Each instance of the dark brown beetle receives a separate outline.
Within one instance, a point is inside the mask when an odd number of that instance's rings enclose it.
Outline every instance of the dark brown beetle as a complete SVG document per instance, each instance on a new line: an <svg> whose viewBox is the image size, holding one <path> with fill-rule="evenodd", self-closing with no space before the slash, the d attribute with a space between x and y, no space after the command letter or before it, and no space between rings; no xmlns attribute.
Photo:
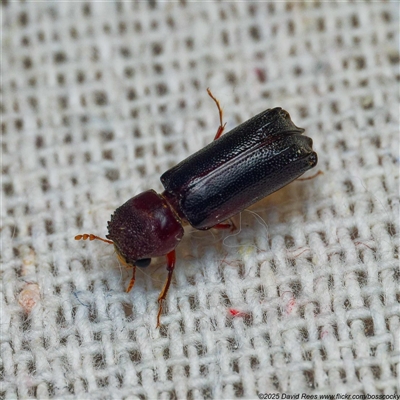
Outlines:
<svg viewBox="0 0 400 400"><path fill-rule="evenodd" d="M157 319L157 327L159 326L163 300L165 299L170 285L175 264L175 249L183 237L184 232L183 225L189 224L197 229L226 228L232 226L223 222L259 200L276 191L299 177L317 164L317 155L312 148L312 139L302 135L304 129L294 126L287 111L280 108L268 109L248 120L221 137L225 126L222 122L222 110L217 99L207 90L217 105L220 117L220 125L213 142L163 174L160 179L166 191L158 195L153 189L146 191L130 199L115 211L108 223L108 240L89 234L77 235L76 240L97 239L114 245L119 260L127 267L133 267L133 276L127 290L129 292L134 285L136 266L145 267L150 264L151 258L166 255L168 278L158 298L159 308Z"/></svg>

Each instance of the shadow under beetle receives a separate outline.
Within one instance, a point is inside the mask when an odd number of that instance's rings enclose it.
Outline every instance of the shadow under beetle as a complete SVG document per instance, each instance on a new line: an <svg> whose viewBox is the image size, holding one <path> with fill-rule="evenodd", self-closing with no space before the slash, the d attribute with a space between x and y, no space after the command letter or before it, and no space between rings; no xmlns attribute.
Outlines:
<svg viewBox="0 0 400 400"><path fill-rule="evenodd" d="M294 125L288 112L279 107L265 110L227 133L223 136L222 110L218 101L207 88L209 96L215 101L219 111L220 124L213 142L181 162L163 174L160 178L165 190L161 195L152 190L146 191L130 199L116 210L108 223L108 241L92 234L76 235L75 240L97 239L114 245L118 257L122 264L133 269L133 275L127 290L131 290L135 282L136 267L145 267L149 265L152 257L166 256L168 277L158 298L159 306L157 318L157 327L159 327L163 301L166 297L171 281L176 259L175 250L184 235L183 226L189 224L196 229L205 230L212 228L228 228L233 226L223 222L259 200L276 191L299 177L317 164L317 155L312 148L312 139L301 135L305 130Z"/></svg>

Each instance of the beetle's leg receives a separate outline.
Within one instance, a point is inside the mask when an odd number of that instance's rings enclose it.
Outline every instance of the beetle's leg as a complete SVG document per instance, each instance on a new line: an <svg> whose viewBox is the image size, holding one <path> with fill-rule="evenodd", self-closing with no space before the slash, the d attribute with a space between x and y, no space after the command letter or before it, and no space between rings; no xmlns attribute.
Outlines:
<svg viewBox="0 0 400 400"><path fill-rule="evenodd" d="M235 224L234 223L232 219L228 219L229 222L224 223L220 223L214 226L213 227L213 228L218 229L230 229L231 232L235 231L237 229Z"/></svg>
<svg viewBox="0 0 400 400"><path fill-rule="evenodd" d="M210 97L213 99L217 106L219 112L220 126L219 126L215 136L213 140L217 140L222 134L224 130L226 124L227 123L223 124L223 111L220 105L220 103L214 96L209 88L207 88L207 91Z"/></svg>
<svg viewBox="0 0 400 400"><path fill-rule="evenodd" d="M300 181L304 181L313 179L320 175L323 175L323 172L320 170L318 170L315 174L309 177L303 178L299 178L296 180Z"/></svg>
<svg viewBox="0 0 400 400"><path fill-rule="evenodd" d="M102 238L92 234L79 234L81 235L76 235L74 239L77 240L85 240L89 239L90 241L95 240L99 240L109 244L113 244L113 241L105 239Z"/></svg>
<svg viewBox="0 0 400 400"><path fill-rule="evenodd" d="M133 287L135 283L136 267L134 264L133 269L132 277L128 286L126 290L126 294L127 292L128 294Z"/></svg>
<svg viewBox="0 0 400 400"><path fill-rule="evenodd" d="M175 250L173 250L166 255L167 259L167 266L168 276L163 288L158 298L159 308L157 316L157 324L156 328L160 327L160 318L162 311L162 306L163 302L165 299L171 283L173 271L175 266L176 259L176 255Z"/></svg>

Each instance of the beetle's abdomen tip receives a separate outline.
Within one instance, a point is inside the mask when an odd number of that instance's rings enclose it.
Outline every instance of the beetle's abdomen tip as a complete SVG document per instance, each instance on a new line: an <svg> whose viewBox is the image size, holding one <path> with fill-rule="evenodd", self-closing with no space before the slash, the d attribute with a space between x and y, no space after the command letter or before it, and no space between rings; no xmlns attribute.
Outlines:
<svg viewBox="0 0 400 400"><path fill-rule="evenodd" d="M308 158L309 164L310 164L310 168L312 168L316 166L318 162L318 157L316 152L312 152Z"/></svg>

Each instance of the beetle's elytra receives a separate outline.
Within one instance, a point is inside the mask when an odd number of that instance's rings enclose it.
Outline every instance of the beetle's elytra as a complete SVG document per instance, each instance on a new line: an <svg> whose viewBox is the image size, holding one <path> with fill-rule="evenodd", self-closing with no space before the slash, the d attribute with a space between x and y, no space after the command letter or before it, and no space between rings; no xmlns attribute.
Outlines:
<svg viewBox="0 0 400 400"><path fill-rule="evenodd" d="M160 179L166 191L158 195L154 190L148 190L130 199L116 210L108 223L108 240L87 234L75 236L76 240L85 239L98 239L114 245L118 257L123 264L133 268L133 276L127 291L132 288L135 280L135 268L149 265L151 258L166 255L167 261L168 278L159 296L159 309L157 321L159 327L162 304L170 285L175 262L175 249L184 235L183 225L189 224L195 228L203 230L215 227L226 227L222 222L293 181L317 164L317 155L312 148L312 139L301 134L305 131L294 125L288 112L280 108L268 109L223 135L222 112L219 103L208 90L209 94L217 104L220 116L220 125L214 141L163 174Z"/></svg>

